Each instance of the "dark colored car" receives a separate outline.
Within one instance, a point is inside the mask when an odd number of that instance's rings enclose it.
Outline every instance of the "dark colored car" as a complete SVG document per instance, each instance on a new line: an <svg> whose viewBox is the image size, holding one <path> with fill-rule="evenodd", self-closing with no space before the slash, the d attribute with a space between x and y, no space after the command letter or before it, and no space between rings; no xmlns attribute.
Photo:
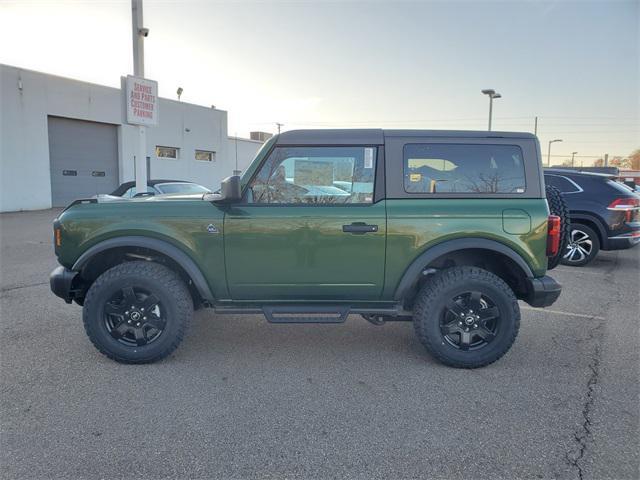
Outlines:
<svg viewBox="0 0 640 480"><path fill-rule="evenodd" d="M156 179L147 181L149 194L157 195L164 194L179 194L212 193L209 189L201 185L191 182L179 180ZM126 198L133 198L137 194L135 185L135 181L130 181L122 184L110 195L114 196L118 196Z"/></svg>
<svg viewBox="0 0 640 480"><path fill-rule="evenodd" d="M570 211L571 227L570 240L563 258L562 263L573 266L582 266L594 259L599 250L610 250L627 249L640 243L640 196L624 185L617 181L610 175L559 169L545 169L544 175L546 184L560 189Z"/></svg>

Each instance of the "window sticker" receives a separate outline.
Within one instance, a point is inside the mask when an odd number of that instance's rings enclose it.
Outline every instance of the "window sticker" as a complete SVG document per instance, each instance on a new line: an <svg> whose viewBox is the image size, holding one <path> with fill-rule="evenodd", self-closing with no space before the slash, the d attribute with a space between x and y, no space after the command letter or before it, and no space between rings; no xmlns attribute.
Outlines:
<svg viewBox="0 0 640 480"><path fill-rule="evenodd" d="M411 175L410 173L410 178L409 178L411 182L420 182L422 179L422 175L419 173L412 173Z"/></svg>
<svg viewBox="0 0 640 480"><path fill-rule="evenodd" d="M364 151L364 167L365 169L369 169L373 168L373 148L369 147L366 147Z"/></svg>
<svg viewBox="0 0 640 480"><path fill-rule="evenodd" d="M294 170L294 179L293 183L297 185L332 185L334 176L334 165L335 164L323 161L305 160L295 159Z"/></svg>

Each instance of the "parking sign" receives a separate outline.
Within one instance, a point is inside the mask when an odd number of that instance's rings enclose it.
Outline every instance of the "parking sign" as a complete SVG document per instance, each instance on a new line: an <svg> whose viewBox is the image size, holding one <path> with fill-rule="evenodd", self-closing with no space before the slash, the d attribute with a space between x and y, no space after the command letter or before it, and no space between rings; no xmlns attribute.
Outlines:
<svg viewBox="0 0 640 480"><path fill-rule="evenodd" d="M155 81L129 75L126 78L126 87L127 123L137 125L154 126L158 124L158 83Z"/></svg>

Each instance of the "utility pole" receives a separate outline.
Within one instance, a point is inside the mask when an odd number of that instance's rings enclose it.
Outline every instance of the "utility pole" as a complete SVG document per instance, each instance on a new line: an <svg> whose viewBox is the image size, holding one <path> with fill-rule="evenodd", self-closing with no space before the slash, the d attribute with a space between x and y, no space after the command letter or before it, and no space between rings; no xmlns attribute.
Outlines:
<svg viewBox="0 0 640 480"><path fill-rule="evenodd" d="M608 153L604 155L604 167L608 167Z"/></svg>
<svg viewBox="0 0 640 480"><path fill-rule="evenodd" d="M537 135L538 121L538 117L536 116L535 115L534 124L534 135L538 136Z"/></svg>
<svg viewBox="0 0 640 480"><path fill-rule="evenodd" d="M144 78L144 38L148 36L149 30L143 27L143 9L142 0L132 0L132 29L133 51L134 76ZM137 153L135 156L135 171L136 189L137 193L143 192L147 192L147 176L146 153L146 128L143 124L135 127L137 131L138 143Z"/></svg>
<svg viewBox="0 0 640 480"><path fill-rule="evenodd" d="M493 100L496 99L501 98L501 94L495 92L495 90L491 89L485 89L480 91L482 93L489 96L489 114L488 127L488 131L491 131L492 125L492 108Z"/></svg>
<svg viewBox="0 0 640 480"><path fill-rule="evenodd" d="M571 162L571 166L574 167L574 162L575 154L579 152L572 152Z"/></svg>
<svg viewBox="0 0 640 480"><path fill-rule="evenodd" d="M275 124L276 124L278 130L278 134L282 133L281 132L281 127L285 126L284 125L284 124L276 122Z"/></svg>

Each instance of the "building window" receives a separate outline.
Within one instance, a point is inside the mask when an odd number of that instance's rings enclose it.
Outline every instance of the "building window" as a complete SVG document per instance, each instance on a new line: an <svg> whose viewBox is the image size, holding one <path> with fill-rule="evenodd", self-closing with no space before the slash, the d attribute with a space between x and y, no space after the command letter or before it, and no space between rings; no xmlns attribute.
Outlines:
<svg viewBox="0 0 640 480"><path fill-rule="evenodd" d="M406 193L511 194L525 193L525 175L522 152L518 146L506 145L437 144L409 144L404 146L404 185Z"/></svg>
<svg viewBox="0 0 640 480"><path fill-rule="evenodd" d="M213 162L215 161L215 152L211 151L199 150L195 150L195 160Z"/></svg>
<svg viewBox="0 0 640 480"><path fill-rule="evenodd" d="M179 157L179 148L174 147L160 146L156 146L156 158L176 159L180 158Z"/></svg>

